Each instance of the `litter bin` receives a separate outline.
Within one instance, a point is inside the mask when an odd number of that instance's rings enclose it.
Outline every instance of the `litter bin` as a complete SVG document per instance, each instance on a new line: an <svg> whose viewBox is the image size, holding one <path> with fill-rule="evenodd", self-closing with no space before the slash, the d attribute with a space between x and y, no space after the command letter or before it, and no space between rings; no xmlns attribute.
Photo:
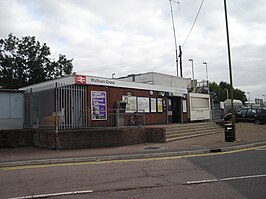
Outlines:
<svg viewBox="0 0 266 199"><path fill-rule="evenodd" d="M224 125L225 127L225 142L231 142L235 141L235 138L233 126L230 122L230 124L226 124Z"/></svg>

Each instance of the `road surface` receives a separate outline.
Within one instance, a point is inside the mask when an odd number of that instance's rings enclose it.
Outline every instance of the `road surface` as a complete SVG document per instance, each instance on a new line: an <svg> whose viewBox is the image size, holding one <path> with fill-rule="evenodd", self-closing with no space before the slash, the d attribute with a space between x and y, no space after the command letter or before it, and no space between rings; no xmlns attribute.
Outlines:
<svg viewBox="0 0 266 199"><path fill-rule="evenodd" d="M266 152L265 147L257 147L257 148L241 150L227 153L214 153L172 157L167 157L148 159L111 161L99 162L87 162L70 164L44 165L19 167L5 168L0 168L0 198L14 198L19 199L44 197L61 199L62 198L202 198L206 199L211 198L224 198L228 199L233 198L242 199L249 198L262 199L266 198Z"/></svg>

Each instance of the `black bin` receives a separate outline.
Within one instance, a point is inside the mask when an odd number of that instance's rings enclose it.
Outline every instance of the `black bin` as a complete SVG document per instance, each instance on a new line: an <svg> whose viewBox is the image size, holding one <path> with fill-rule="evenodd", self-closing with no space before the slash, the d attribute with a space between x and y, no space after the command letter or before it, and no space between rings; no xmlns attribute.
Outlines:
<svg viewBox="0 0 266 199"><path fill-rule="evenodd" d="M233 126L232 124L226 124L224 125L225 129L225 142L231 142L235 141L235 136Z"/></svg>

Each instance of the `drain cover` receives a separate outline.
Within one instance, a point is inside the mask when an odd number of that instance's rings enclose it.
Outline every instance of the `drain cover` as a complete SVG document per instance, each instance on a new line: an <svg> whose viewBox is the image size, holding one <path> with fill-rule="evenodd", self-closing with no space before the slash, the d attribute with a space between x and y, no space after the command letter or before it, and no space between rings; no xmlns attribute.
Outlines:
<svg viewBox="0 0 266 199"><path fill-rule="evenodd" d="M222 152L222 149L210 149L210 151L211 153Z"/></svg>
<svg viewBox="0 0 266 199"><path fill-rule="evenodd" d="M143 148L145 149L159 149L161 147L157 146L149 146L147 147Z"/></svg>

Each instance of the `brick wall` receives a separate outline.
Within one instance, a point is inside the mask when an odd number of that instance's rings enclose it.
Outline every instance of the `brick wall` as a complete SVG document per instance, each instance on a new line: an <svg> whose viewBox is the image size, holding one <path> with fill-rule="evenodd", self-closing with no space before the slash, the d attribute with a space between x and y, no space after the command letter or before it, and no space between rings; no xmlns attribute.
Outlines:
<svg viewBox="0 0 266 199"><path fill-rule="evenodd" d="M33 133L32 131L24 130L1 130L0 133L0 148L8 148L17 147L28 146L32 146L33 144Z"/></svg>
<svg viewBox="0 0 266 199"><path fill-rule="evenodd" d="M38 147L52 149L56 149L56 132L53 130L43 130L37 129L39 130L35 130L33 134L33 145Z"/></svg>
<svg viewBox="0 0 266 199"><path fill-rule="evenodd" d="M91 91L105 91L107 94L107 109L116 109L117 103L117 101L121 101L123 95L127 95L128 91L129 92L133 95L131 96L144 97L159 98L163 98L164 102L166 99L166 97L160 97L158 96L158 92L154 91L152 96L148 90L141 90L125 88L106 87L102 86L93 86L89 85L88 88L89 93L88 91L89 98L88 96L89 102L88 101L89 109L91 109L91 100L90 102L91 96ZM146 113L145 116L145 120L146 124L166 124L167 120L166 112L161 112L163 113Z"/></svg>
<svg viewBox="0 0 266 199"><path fill-rule="evenodd" d="M120 128L98 129L78 130L74 130L60 131L57 133L53 130L27 130L5 131L0 131L0 148L16 147L27 146L34 146L43 148L54 149L75 149L88 148L111 147L129 145L134 144L138 144L148 142L165 142L165 133L164 128L159 127L139 128L131 127L133 128Z"/></svg>
<svg viewBox="0 0 266 199"><path fill-rule="evenodd" d="M146 139L145 130L142 128L130 128L128 129L106 129L86 130L64 131L58 132L57 149L69 149L88 148L111 147L128 145L133 144L145 143Z"/></svg>
<svg viewBox="0 0 266 199"><path fill-rule="evenodd" d="M146 137L146 142L153 143L162 143L166 142L166 135L165 128L163 127L159 127L160 126L156 127L150 127L145 129Z"/></svg>

